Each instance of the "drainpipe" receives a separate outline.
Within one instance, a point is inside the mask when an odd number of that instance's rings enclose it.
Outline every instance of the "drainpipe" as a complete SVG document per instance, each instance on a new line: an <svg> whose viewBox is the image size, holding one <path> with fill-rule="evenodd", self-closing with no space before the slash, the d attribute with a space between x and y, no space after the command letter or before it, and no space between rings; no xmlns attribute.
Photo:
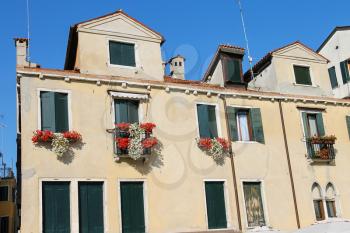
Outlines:
<svg viewBox="0 0 350 233"><path fill-rule="evenodd" d="M234 192L235 196L237 213L239 228L239 229L242 233L242 224L239 201L238 196L238 190L236 177L235 166L233 155L232 146L230 145L229 151L231 163L232 173L233 178ZM228 116L227 108L226 97L225 95L221 95L223 96L221 97L223 101L225 116L226 127L227 131L228 139L231 140L231 133L229 129Z"/></svg>
<svg viewBox="0 0 350 233"><path fill-rule="evenodd" d="M285 125L284 117L281 100L278 100L279 106L280 115L281 119L283 134L284 141L286 154L287 158L289 173L292 190L294 205L295 212L296 216L297 226L299 230L300 228L300 222L298 209L296 197L295 188L293 177L292 169L291 166L290 155L289 151Z"/></svg>

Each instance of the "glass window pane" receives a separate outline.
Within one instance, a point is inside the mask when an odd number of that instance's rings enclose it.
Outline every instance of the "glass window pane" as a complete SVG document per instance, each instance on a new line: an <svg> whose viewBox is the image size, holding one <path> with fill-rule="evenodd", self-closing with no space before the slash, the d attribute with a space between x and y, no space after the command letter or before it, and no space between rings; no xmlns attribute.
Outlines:
<svg viewBox="0 0 350 233"><path fill-rule="evenodd" d="M248 113L243 111L242 112L238 112L237 116L237 120L239 128L239 140L242 141L250 141L250 137L248 121Z"/></svg>
<svg viewBox="0 0 350 233"><path fill-rule="evenodd" d="M320 221L325 219L324 216L323 207L322 200L314 200L314 208L317 222L318 221Z"/></svg>
<svg viewBox="0 0 350 233"><path fill-rule="evenodd" d="M331 217L336 217L336 212L335 201L331 200L327 200L326 203L327 210L328 216L328 217L333 218Z"/></svg>
<svg viewBox="0 0 350 233"><path fill-rule="evenodd" d="M243 185L245 202L247 219L249 228L250 227L261 226L265 226L265 221L261 191L261 183L259 182L244 182Z"/></svg>
<svg viewBox="0 0 350 233"><path fill-rule="evenodd" d="M319 135L318 131L317 124L316 116L314 114L310 114L309 116L308 114L308 118L309 128L310 136L317 136Z"/></svg>

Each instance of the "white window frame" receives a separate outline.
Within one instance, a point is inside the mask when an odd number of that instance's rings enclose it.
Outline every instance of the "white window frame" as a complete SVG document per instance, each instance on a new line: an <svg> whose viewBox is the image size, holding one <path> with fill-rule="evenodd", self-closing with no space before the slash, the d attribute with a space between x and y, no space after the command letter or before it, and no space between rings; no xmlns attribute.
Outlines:
<svg viewBox="0 0 350 233"><path fill-rule="evenodd" d="M37 118L38 119L37 124L39 130L42 130L41 119L41 98L40 96L41 92L51 92L62 93L67 94L68 108L68 128L70 132L73 129L72 124L73 126L72 113L72 106L71 108L72 103L71 98L72 94L71 90L57 89L39 88L37 88L37 103L38 107Z"/></svg>
<svg viewBox="0 0 350 233"><path fill-rule="evenodd" d="M197 105L206 105L215 106L216 125L217 129L218 137L222 137L221 120L220 118L219 105L218 103L202 102L195 102L195 117L197 129L197 138L200 138L200 132L199 127L198 116Z"/></svg>
<svg viewBox="0 0 350 233"><path fill-rule="evenodd" d="M10 200L10 186L6 184L2 184L4 185L0 185L0 187L7 187L7 200L3 201L0 201L0 203L3 202L9 202ZM12 200L12 197L11 198Z"/></svg>
<svg viewBox="0 0 350 233"><path fill-rule="evenodd" d="M293 85L297 86L312 87L318 87L320 86L316 85L313 73L312 67L310 65L306 64L296 63L292 63L292 69L294 80ZM296 78L295 72L294 70L294 66L305 67L305 68L309 68L310 77L311 81L311 85L302 84L298 84Z"/></svg>
<svg viewBox="0 0 350 233"><path fill-rule="evenodd" d="M204 198L205 212L206 226L206 230L209 231L216 231L233 229L233 226L231 220L231 212L230 207L229 194L227 184L227 180L225 179L203 179L202 185ZM205 184L207 182L223 182L224 196L225 204L226 220L227 224L227 228L215 229L209 229L207 209L206 195Z"/></svg>
<svg viewBox="0 0 350 233"><path fill-rule="evenodd" d="M143 184L143 193L144 209L144 213L145 229L145 233L149 233L148 212L149 214L148 207L147 184L147 180L145 179L139 178L141 179L118 179L117 182L117 195L119 207L119 232L123 232L122 229L122 217L121 198L121 183L126 182L142 182Z"/></svg>
<svg viewBox="0 0 350 233"><path fill-rule="evenodd" d="M114 68L118 68L127 69L133 70L141 68L140 63L139 50L139 46L137 42L136 41L126 40L124 39L108 38L106 39L107 57L107 63L108 67ZM135 62L135 66L129 66L113 64L110 63L110 53L109 46L110 42L117 42L122 43L133 44L134 46Z"/></svg>
<svg viewBox="0 0 350 233"><path fill-rule="evenodd" d="M256 227L257 226L249 226L248 223L246 206L245 202L244 187L244 183L250 183L255 182L253 183L259 182L260 184L261 192L261 196L263 208L264 217L265 221L265 225L263 226L269 227L269 218L267 208L267 204L265 190L265 184L263 179L241 179L241 188L243 200L243 212L245 221L245 225L247 229L252 229Z"/></svg>
<svg viewBox="0 0 350 233"><path fill-rule="evenodd" d="M139 102L138 109L138 113L139 123L142 123L144 119L143 111L143 107L144 103L142 103L146 100L143 100L127 98L113 97L111 94L110 97L111 95L112 115L112 124L114 128L115 120L116 120L115 117L116 110L115 107L115 100L119 99L124 100L137 101Z"/></svg>
<svg viewBox="0 0 350 233"><path fill-rule="evenodd" d="M325 213L325 218L328 219L337 218L341 217L341 208L340 204L339 195L338 191L333 183L334 182L328 182L325 187L323 199L324 203ZM336 213L336 217L330 217L328 216L328 212L326 202L328 200L333 200L335 203ZM327 187L329 184L332 185L333 188L335 193L334 199L331 199L327 198Z"/></svg>
<svg viewBox="0 0 350 233"><path fill-rule="evenodd" d="M43 211L42 192L42 188L43 182L69 182L70 200L70 224L71 232L79 232L79 195L78 188L79 182L103 182L103 213L104 229L104 233L109 233L108 224L108 216L107 187L107 183L106 179L88 178L82 179L84 178L40 178L39 181L39 233L43 233Z"/></svg>

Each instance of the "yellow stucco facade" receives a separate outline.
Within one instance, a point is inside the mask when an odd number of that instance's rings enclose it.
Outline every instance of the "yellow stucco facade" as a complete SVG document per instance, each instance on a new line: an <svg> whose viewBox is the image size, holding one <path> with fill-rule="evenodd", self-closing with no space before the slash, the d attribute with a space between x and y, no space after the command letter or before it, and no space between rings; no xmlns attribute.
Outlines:
<svg viewBox="0 0 350 233"><path fill-rule="evenodd" d="M7 227L0 228L2 229L7 229L9 231L4 233L11 233L15 232L16 211L15 193L14 193L16 189L16 180L12 177L10 178L0 178L0 187L7 187L7 196L6 200L2 201L1 199L0 204L0 219L8 219L7 223L4 223L4 221L1 221L2 223L7 225Z"/></svg>

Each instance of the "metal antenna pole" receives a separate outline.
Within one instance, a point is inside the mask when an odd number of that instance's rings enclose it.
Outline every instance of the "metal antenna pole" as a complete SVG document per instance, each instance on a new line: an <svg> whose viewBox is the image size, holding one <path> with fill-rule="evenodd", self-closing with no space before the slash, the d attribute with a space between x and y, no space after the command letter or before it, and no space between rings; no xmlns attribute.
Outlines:
<svg viewBox="0 0 350 233"><path fill-rule="evenodd" d="M28 63L30 60L30 15L29 11L30 13L29 4L29 0L27 0L26 3L27 19L27 36L28 40L27 51L27 57L26 59Z"/></svg>
<svg viewBox="0 0 350 233"><path fill-rule="evenodd" d="M248 37L247 36L245 23L243 14L243 10L241 2L241 0L237 0L238 2L240 13L242 24L244 35L246 46L248 55L249 67L250 65L251 80L255 79L254 78L252 63L253 59L252 59L249 47Z"/></svg>

